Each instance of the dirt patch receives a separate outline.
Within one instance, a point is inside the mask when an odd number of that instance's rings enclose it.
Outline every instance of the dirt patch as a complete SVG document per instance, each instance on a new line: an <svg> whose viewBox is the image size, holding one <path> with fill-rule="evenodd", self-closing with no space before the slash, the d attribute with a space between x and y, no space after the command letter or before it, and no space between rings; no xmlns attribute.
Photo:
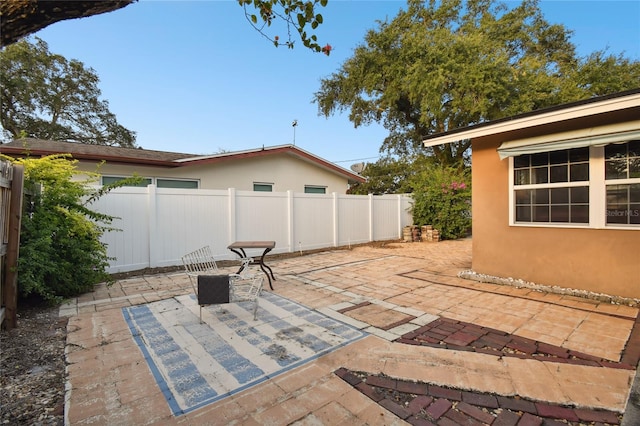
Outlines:
<svg viewBox="0 0 640 426"><path fill-rule="evenodd" d="M65 347L67 318L58 318L58 307L43 307L39 305L19 306L18 327L9 331L3 330L0 333L0 400L1 412L0 423L10 425L64 425L65 359Z"/></svg>

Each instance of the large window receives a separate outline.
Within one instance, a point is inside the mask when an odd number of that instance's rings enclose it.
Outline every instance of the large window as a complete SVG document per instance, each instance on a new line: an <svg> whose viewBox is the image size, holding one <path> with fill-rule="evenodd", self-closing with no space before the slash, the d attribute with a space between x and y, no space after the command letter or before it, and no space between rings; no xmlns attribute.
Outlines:
<svg viewBox="0 0 640 426"><path fill-rule="evenodd" d="M640 141L635 140L612 144L521 155L513 157L511 161L511 202L513 207L510 223L517 225L595 227L593 228L616 227L640 229L640 154Z"/></svg>
<svg viewBox="0 0 640 426"><path fill-rule="evenodd" d="M621 144L610 144L605 147L605 169L606 191L606 224L640 225L640 141L632 141Z"/></svg>
<svg viewBox="0 0 640 426"><path fill-rule="evenodd" d="M564 223L589 223L589 148L576 149L556 151L548 153L526 154L514 158L515 216L515 222Z"/></svg>
<svg viewBox="0 0 640 426"><path fill-rule="evenodd" d="M145 187L154 183L155 183L158 188L171 188L194 189L199 189L199 181L196 180L180 179L152 178L143 178L137 185L125 185L129 186ZM102 176L102 185L108 185L119 181L126 178L122 176Z"/></svg>

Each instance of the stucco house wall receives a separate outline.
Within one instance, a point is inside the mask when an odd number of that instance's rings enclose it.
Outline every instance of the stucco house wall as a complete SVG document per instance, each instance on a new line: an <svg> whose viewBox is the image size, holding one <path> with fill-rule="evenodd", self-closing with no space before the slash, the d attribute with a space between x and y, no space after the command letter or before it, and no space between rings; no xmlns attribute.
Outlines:
<svg viewBox="0 0 640 426"><path fill-rule="evenodd" d="M321 158L294 145L284 145L208 155L191 154L84 144L26 138L0 145L0 153L16 157L27 155L36 156L70 153L77 162L78 172L96 172L105 177L118 178L136 175L150 179L150 183L193 188L196 182L199 189L225 189L232 188L249 191L258 190L253 184L262 185L260 189L278 192L346 193L351 183L366 181L363 177L349 170ZM188 182L162 182L158 179L183 180ZM85 177L79 174L78 179Z"/></svg>
<svg viewBox="0 0 640 426"><path fill-rule="evenodd" d="M545 285L552 285L632 298L640 298L640 230L586 229L561 227L509 226L509 164L507 159L501 160L496 151L502 141L496 136L472 140L473 160L472 189L473 237L472 268L477 273L501 277L511 277Z"/></svg>
<svg viewBox="0 0 640 426"><path fill-rule="evenodd" d="M640 140L640 88L573 102L432 135L423 140L426 147L470 140L472 145L472 193L473 237L472 268L475 273L501 278L513 278L544 285L640 299L640 204L637 191L640 186L638 145Z"/></svg>
<svg viewBox="0 0 640 426"><path fill-rule="evenodd" d="M253 182L271 183L275 192L290 190L294 192L304 192L305 185L326 187L326 193L345 193L349 187L347 179L300 159L284 154L267 157L257 157L218 163L214 165L202 164L172 168L122 164L107 162L101 165L99 171L103 176L131 176L134 172L143 177L162 178L195 179L199 180L201 189L221 189L234 188L240 190L253 190ZM78 170L87 171L95 171L96 163L79 160Z"/></svg>

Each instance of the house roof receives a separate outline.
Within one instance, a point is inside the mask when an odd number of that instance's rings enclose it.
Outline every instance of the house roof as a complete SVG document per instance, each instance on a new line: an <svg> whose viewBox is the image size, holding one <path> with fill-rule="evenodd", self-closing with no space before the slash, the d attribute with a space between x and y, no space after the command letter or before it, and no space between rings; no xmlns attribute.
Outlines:
<svg viewBox="0 0 640 426"><path fill-rule="evenodd" d="M279 155L289 155L345 177L351 181L364 182L366 178L293 145L284 145L207 155L148 150L139 148L127 148L56 141L28 138L24 138L0 145L0 153L7 155L19 156L28 154L38 156L57 154L71 154L74 159L89 161L105 161L109 163L132 164L161 167L182 167L194 165L212 164L251 158Z"/></svg>
<svg viewBox="0 0 640 426"><path fill-rule="evenodd" d="M636 110L640 110L640 88L605 96L588 99L533 111L501 119L431 135L423 139L423 146L428 147L497 134L518 131L578 119L583 119L626 110L633 110L635 115Z"/></svg>

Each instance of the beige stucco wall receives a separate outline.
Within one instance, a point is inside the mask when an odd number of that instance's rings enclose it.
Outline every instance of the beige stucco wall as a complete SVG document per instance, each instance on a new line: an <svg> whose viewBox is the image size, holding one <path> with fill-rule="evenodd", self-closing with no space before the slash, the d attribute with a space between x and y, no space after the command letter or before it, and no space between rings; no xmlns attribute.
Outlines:
<svg viewBox="0 0 640 426"><path fill-rule="evenodd" d="M640 298L640 231L626 230L552 228L515 226L509 226L508 169L508 160L500 160L496 151L501 141L488 138L473 141L473 176L472 180L473 200L473 250L472 267L475 272L502 277L510 277L547 285L552 285L632 298Z"/></svg>
<svg viewBox="0 0 640 426"><path fill-rule="evenodd" d="M292 156L283 154L207 164L170 168L153 167L133 165L104 163L100 168L100 173L104 175L131 176L134 172L143 177L199 179L201 189L223 189L234 188L238 190L253 190L253 182L272 183L274 192L283 192L289 190L296 192L304 192L305 185L320 186L326 187L326 194L334 192L344 194L348 188L348 182L346 178L310 163ZM79 170L95 171L95 164L81 162L78 166Z"/></svg>

